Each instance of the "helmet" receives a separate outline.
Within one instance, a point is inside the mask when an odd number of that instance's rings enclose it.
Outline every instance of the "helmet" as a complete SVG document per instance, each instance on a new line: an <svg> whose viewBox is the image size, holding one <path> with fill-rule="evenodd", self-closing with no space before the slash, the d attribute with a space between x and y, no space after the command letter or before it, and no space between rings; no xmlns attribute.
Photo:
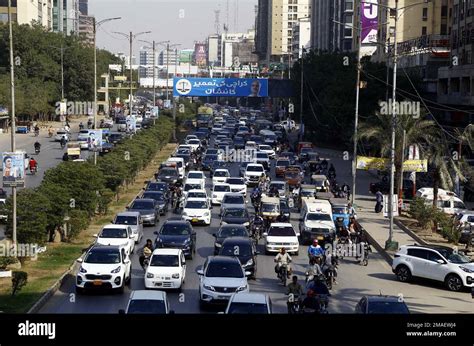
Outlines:
<svg viewBox="0 0 474 346"><path fill-rule="evenodd" d="M313 240L313 245L318 245L318 240L316 239Z"/></svg>

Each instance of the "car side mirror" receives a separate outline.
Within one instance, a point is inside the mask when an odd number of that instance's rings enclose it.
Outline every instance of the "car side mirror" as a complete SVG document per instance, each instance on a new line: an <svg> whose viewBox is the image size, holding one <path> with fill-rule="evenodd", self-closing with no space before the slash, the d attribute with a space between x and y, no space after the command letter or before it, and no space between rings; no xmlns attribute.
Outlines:
<svg viewBox="0 0 474 346"><path fill-rule="evenodd" d="M134 237L132 233L129 237L131 239L135 238Z"/></svg>
<svg viewBox="0 0 474 346"><path fill-rule="evenodd" d="M117 313L121 314L125 314L125 310L123 309L121 309L117 311L119 312Z"/></svg>
<svg viewBox="0 0 474 346"><path fill-rule="evenodd" d="M97 238L98 236L98 234L93 234L92 237Z"/></svg>
<svg viewBox="0 0 474 346"><path fill-rule="evenodd" d="M78 258L76 261L76 262L81 263L83 263L83 258Z"/></svg>
<svg viewBox="0 0 474 346"><path fill-rule="evenodd" d="M129 264L131 262L129 258L126 259L122 262L125 264Z"/></svg>
<svg viewBox="0 0 474 346"><path fill-rule="evenodd" d="M447 262L443 261L445 260L439 259L435 261L439 264L444 264Z"/></svg>
<svg viewBox="0 0 474 346"><path fill-rule="evenodd" d="M204 275L204 271L201 269L197 270L196 269L196 273L201 276Z"/></svg>
<svg viewBox="0 0 474 346"><path fill-rule="evenodd" d="M253 274L249 271L245 271L245 275L247 276L251 276Z"/></svg>

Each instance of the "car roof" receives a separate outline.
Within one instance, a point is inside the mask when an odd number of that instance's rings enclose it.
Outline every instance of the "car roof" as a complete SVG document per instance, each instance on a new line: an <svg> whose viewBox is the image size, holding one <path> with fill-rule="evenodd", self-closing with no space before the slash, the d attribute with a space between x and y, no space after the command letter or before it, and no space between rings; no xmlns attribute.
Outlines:
<svg viewBox="0 0 474 346"><path fill-rule="evenodd" d="M139 217L140 215L140 213L139 212L131 211L128 211L124 212L120 212L115 215L118 216L134 216Z"/></svg>
<svg viewBox="0 0 474 346"><path fill-rule="evenodd" d="M245 226L241 224L234 224L228 223L230 224L222 224L219 228L219 230L226 228L241 228L247 230L246 226Z"/></svg>
<svg viewBox="0 0 474 346"><path fill-rule="evenodd" d="M436 250L436 251L443 250L454 251L453 248L447 246L435 245L431 246L425 245L421 245L415 244L411 245L407 244L408 245L402 245L401 248L418 248Z"/></svg>
<svg viewBox="0 0 474 346"><path fill-rule="evenodd" d="M146 198L137 198L132 202L139 201L144 201L153 202L154 204L155 200L154 199Z"/></svg>
<svg viewBox="0 0 474 346"><path fill-rule="evenodd" d="M265 195L264 194L261 198L261 202L264 203L279 203L279 198L277 197L269 197Z"/></svg>
<svg viewBox="0 0 474 346"><path fill-rule="evenodd" d="M229 196L234 197L238 196L244 198L244 196L240 193L226 192L228 193L225 193L224 197ZM230 184L225 184L228 185Z"/></svg>
<svg viewBox="0 0 474 346"><path fill-rule="evenodd" d="M158 248L153 251L153 255L178 255L183 252L182 251L181 249L173 248Z"/></svg>
<svg viewBox="0 0 474 346"><path fill-rule="evenodd" d="M191 197L192 198L187 198L188 203L190 201L202 201L207 202L207 198Z"/></svg>
<svg viewBox="0 0 474 346"><path fill-rule="evenodd" d="M103 225L102 229L110 228L111 229L126 229L130 226L126 225L116 224L108 224L104 226Z"/></svg>
<svg viewBox="0 0 474 346"><path fill-rule="evenodd" d="M190 173L199 173L204 174L202 171L192 170L188 172L188 176Z"/></svg>
<svg viewBox="0 0 474 346"><path fill-rule="evenodd" d="M120 249L125 247L126 246L110 245L99 244L95 244L88 250L90 251L94 250L95 251L104 251L113 249L119 251Z"/></svg>
<svg viewBox="0 0 474 346"><path fill-rule="evenodd" d="M137 291L132 291L130 295L130 300L166 300L166 292L157 290L135 290Z"/></svg>
<svg viewBox="0 0 474 346"><path fill-rule="evenodd" d="M209 262L213 262L230 263L238 263L240 266L240 262L238 258L237 257L229 256L221 256L217 255L219 256L209 256L208 258Z"/></svg>
<svg viewBox="0 0 474 346"><path fill-rule="evenodd" d="M189 223L189 222L183 219L178 219L176 216L176 218L164 220L166 221L162 224L164 225L167 224L171 224L175 225L179 224L188 225Z"/></svg>
<svg viewBox="0 0 474 346"><path fill-rule="evenodd" d="M232 302L241 303L266 304L267 304L268 299L268 295L263 293L247 292L240 292L234 294L231 299Z"/></svg>
<svg viewBox="0 0 474 346"><path fill-rule="evenodd" d="M243 237L237 236L239 237L228 237L224 240L223 245L226 243L244 244L248 244L252 245L253 242L254 241L247 237Z"/></svg>
<svg viewBox="0 0 474 346"><path fill-rule="evenodd" d="M403 303L403 301L400 301L399 297L397 296L377 295L371 295L369 296L364 296L364 298L366 298L369 303L372 302L388 302Z"/></svg>
<svg viewBox="0 0 474 346"><path fill-rule="evenodd" d="M289 227L294 228L291 223L271 223L270 227Z"/></svg>

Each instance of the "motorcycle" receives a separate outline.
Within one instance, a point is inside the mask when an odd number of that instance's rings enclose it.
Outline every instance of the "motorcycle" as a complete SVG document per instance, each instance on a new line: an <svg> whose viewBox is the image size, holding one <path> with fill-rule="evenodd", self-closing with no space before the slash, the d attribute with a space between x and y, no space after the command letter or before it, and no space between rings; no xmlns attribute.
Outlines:
<svg viewBox="0 0 474 346"><path fill-rule="evenodd" d="M39 131L40 133L39 129L35 129L34 133L35 137L38 137L39 135Z"/></svg>
<svg viewBox="0 0 474 346"><path fill-rule="evenodd" d="M40 149L41 148L37 147L35 149L35 153L37 156L40 152Z"/></svg>
<svg viewBox="0 0 474 346"><path fill-rule="evenodd" d="M262 236L263 232L263 224L252 224L251 235L251 236L255 241L255 242L257 245L259 240Z"/></svg>
<svg viewBox="0 0 474 346"><path fill-rule="evenodd" d="M291 294L288 295L287 307L288 309L288 314L297 314L301 312L302 303L301 299L299 295L295 295L291 293Z"/></svg>
<svg viewBox="0 0 474 346"><path fill-rule="evenodd" d="M277 273L278 280L279 278L283 284L283 286L286 286L286 284L288 277L288 265L286 264L277 264L277 269L276 267Z"/></svg>
<svg viewBox="0 0 474 346"><path fill-rule="evenodd" d="M33 167L30 167L30 171L31 175L35 175L37 171L37 166Z"/></svg>

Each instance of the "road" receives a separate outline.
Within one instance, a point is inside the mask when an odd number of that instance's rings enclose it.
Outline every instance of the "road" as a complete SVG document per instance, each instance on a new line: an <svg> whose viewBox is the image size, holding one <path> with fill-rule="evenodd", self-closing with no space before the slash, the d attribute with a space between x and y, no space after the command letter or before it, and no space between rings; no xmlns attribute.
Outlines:
<svg viewBox="0 0 474 346"><path fill-rule="evenodd" d="M413 313L472 313L473 309L471 296L467 292L455 293L445 290L441 285L419 282L411 284L404 284L397 281L388 264L379 253L372 253L368 266L361 266L352 258L344 258L339 264L338 283L333 289L329 307L329 313L353 313L355 305L363 295L394 295L403 298ZM40 311L42 313L115 313L126 307L131 289L136 290L144 289L143 278L144 274L138 262L138 257L135 253L132 257L132 277L131 284L122 295L106 293L100 293L76 296L74 285L75 276L70 276ZM223 306L200 311L198 294L199 278L195 271L201 267L207 256L213 256L213 235L219 228L218 206L212 209L213 220L209 227L195 226L198 247L195 258L187 261L186 282L181 294L176 292L168 292L171 308L177 313L213 313L224 310ZM272 300L274 313L286 313L286 304L285 289L278 281L274 272L273 256L265 256L261 240L258 250L260 254L257 261L257 280L249 280L250 291L268 293ZM351 183L350 161L344 161L341 154L334 151L321 149L322 156L329 156L337 171L338 181ZM306 246L300 246L300 256L293 256L293 272L302 280L307 265ZM373 200L373 197L368 195L368 188L371 178L366 172L358 173L357 199ZM160 224L155 227L147 227L142 242L136 249L143 246L147 238L154 240L153 232L158 230L163 220L176 215L169 213L160 219ZM228 165L232 176L238 176L238 163ZM292 212L291 223L298 228L298 214Z"/></svg>

